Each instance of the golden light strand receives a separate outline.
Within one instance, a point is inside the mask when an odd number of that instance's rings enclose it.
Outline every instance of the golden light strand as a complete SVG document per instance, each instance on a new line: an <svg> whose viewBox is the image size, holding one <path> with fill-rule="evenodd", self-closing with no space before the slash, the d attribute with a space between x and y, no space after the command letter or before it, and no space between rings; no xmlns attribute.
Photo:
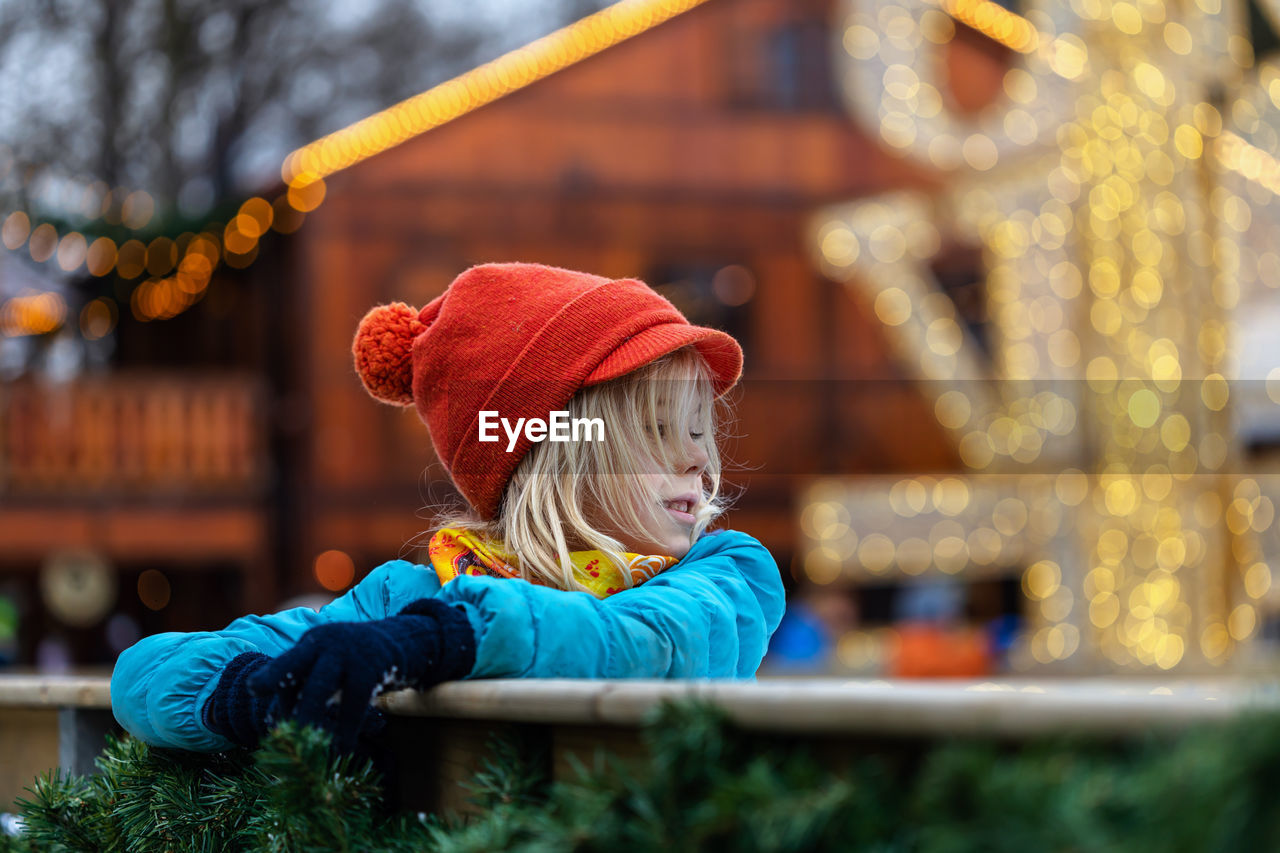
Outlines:
<svg viewBox="0 0 1280 853"><path fill-rule="evenodd" d="M706 2L702 0L624 0L455 78L303 146L287 156L282 167L282 177L289 186L303 186L344 169L457 118Z"/></svg>
<svg viewBox="0 0 1280 853"><path fill-rule="evenodd" d="M1022 53L1033 53L1040 42L1039 34L1033 24L1025 18L1004 8L991 0L941 0L941 8L958 21L1012 50Z"/></svg>

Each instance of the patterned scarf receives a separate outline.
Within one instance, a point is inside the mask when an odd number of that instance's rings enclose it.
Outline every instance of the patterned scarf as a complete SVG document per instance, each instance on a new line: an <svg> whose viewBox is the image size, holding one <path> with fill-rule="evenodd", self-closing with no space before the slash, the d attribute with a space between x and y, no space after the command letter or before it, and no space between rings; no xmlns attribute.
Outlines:
<svg viewBox="0 0 1280 853"><path fill-rule="evenodd" d="M517 558L498 544L480 539L467 531L454 528L443 528L434 534L428 545L429 558L442 584L464 574L502 578L521 578ZM600 599L627 588L620 570L599 550L571 552L570 557L576 580ZM675 557L642 555L626 553L632 586L640 585L679 562ZM526 579L535 584L546 585L542 580L530 577Z"/></svg>

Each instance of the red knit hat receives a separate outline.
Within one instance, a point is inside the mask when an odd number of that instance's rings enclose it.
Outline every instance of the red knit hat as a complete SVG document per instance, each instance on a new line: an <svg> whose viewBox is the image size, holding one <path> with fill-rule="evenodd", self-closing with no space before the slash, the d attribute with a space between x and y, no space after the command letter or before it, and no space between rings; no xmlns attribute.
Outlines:
<svg viewBox="0 0 1280 853"><path fill-rule="evenodd" d="M494 410L503 418L547 418L549 412L563 410L578 389L620 377L684 346L694 345L710 367L717 397L730 389L741 375L742 350L733 338L721 331L693 325L667 300L634 278L614 280L543 265L514 263L477 265L458 276L444 293L417 312L400 302L376 307L362 319L353 346L356 369L369 393L387 403L415 407L429 430L436 452L458 489L483 519L495 518L505 487L532 443L522 434L510 454L504 442L479 442L479 411Z"/></svg>

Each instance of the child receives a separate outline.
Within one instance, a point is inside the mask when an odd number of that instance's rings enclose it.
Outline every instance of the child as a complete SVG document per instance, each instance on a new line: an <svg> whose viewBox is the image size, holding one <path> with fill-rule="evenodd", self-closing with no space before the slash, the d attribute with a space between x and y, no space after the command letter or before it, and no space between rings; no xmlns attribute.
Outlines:
<svg viewBox="0 0 1280 853"><path fill-rule="evenodd" d="M378 726L371 700L387 689L428 687L452 679L511 677L676 678L752 678L783 612L783 589L776 563L757 541L739 532L703 533L720 511L714 404L740 377L742 350L723 332L691 325L669 302L637 280L614 280L533 264L490 264L467 270L420 312L398 303L373 309L362 322L353 347L357 371L369 392L384 401L416 408L449 475L470 508L450 521L429 540L430 568L400 560L386 563L319 613L306 608L238 619L222 631L152 635L120 655L111 683L113 711L123 727L150 744L199 750L255 745L274 720L291 717L333 729L346 751ZM565 412L587 430L568 442L531 423Z"/></svg>

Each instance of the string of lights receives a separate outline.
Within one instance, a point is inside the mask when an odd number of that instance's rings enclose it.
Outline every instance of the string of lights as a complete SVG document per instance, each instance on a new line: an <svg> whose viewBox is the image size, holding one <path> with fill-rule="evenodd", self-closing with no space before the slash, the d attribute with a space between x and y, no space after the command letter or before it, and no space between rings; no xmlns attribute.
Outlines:
<svg viewBox="0 0 1280 853"><path fill-rule="evenodd" d="M892 149L956 175L939 199L878 198L828 209L815 218L810 244L827 274L865 291L876 314L935 400L935 418L957 441L971 504L984 507L961 526L972 535L956 536L948 518L924 512L942 487L926 479L820 486L801 517L811 544L802 566L815 584L871 574L978 573L993 560L1021 567L1030 623L1014 653L1014 665L1052 664L1081 671L1103 665L1164 668L1223 664L1233 646L1254 636L1273 583L1258 537L1274 519L1273 499L1255 478L1225 475L1238 451L1229 429L1231 339L1242 286L1259 280L1265 257L1247 246L1246 235L1278 223L1220 181L1227 172L1269 189L1277 175L1276 158L1244 137L1272 141L1280 91L1275 70L1264 64L1253 84L1240 79L1253 65L1239 3L1199 2L1178 10L1156 2L1032 3L1021 19L1037 33L1034 46L1018 34L1021 24L979 4L942 4L948 13L1017 51L1001 100L977 119L950 114L928 74L955 31L924 0L888 7L846 2L843 79L850 111ZM907 232L946 221L950 238L975 241L985 249L990 365L973 373L982 359L925 263L932 254L898 249L920 243ZM1241 92L1220 111L1208 99L1214 87ZM993 506L1026 519L1023 525L995 524ZM1066 521L1043 515L1049 505L1064 508ZM848 641L865 658L867 636Z"/></svg>
<svg viewBox="0 0 1280 853"><path fill-rule="evenodd" d="M323 197L323 184L315 183L303 188L292 188L271 202L256 196L246 200L228 224L212 223L199 233L188 232L173 238L161 235L146 242L134 238L118 244L106 235L90 240L77 229L60 235L50 222L33 226L26 211L12 211L0 226L0 242L12 252L25 248L35 262L42 263L53 261L66 273L75 273L82 269L95 278L115 274L124 281L142 279L131 291L130 308L139 321L171 319L201 300L219 264L242 268L254 261L259 241L271 229L288 234L300 227L303 214L315 208ZM49 292L24 292L0 304L0 334L7 336L43 334L57 330L65 322L68 309L61 293ZM118 317L118 307L106 296L88 302L80 312L79 332L87 339L97 339L111 332Z"/></svg>
<svg viewBox="0 0 1280 853"><path fill-rule="evenodd" d="M66 273L83 269L95 278L115 274L125 281L141 279L131 292L129 309L141 321L171 319L201 300L219 264L244 269L256 259L259 240L270 230L291 234L323 202L326 191L324 178L519 89L702 4L706 0L624 0L402 102L305 145L287 156L281 168L286 190L272 200L256 196L245 201L228 224L212 223L201 232L157 237L146 243L135 239L118 244L107 236L93 239L75 229L60 234L52 223L35 223L27 211L11 211L0 226L0 245L13 252L25 248L38 263L53 261ZM61 293L32 291L21 293L0 304L0 336L46 335L63 327L69 310ZM80 312L79 329L85 339L101 338L113 329L120 309L106 297L90 301ZM136 230L151 221L155 203L146 192L135 191L122 198L122 214Z"/></svg>
<svg viewBox="0 0 1280 853"><path fill-rule="evenodd" d="M941 0L941 8L957 21L964 24L1012 50L1022 53L1032 53L1040 43L1039 33L1029 20L990 0Z"/></svg>

